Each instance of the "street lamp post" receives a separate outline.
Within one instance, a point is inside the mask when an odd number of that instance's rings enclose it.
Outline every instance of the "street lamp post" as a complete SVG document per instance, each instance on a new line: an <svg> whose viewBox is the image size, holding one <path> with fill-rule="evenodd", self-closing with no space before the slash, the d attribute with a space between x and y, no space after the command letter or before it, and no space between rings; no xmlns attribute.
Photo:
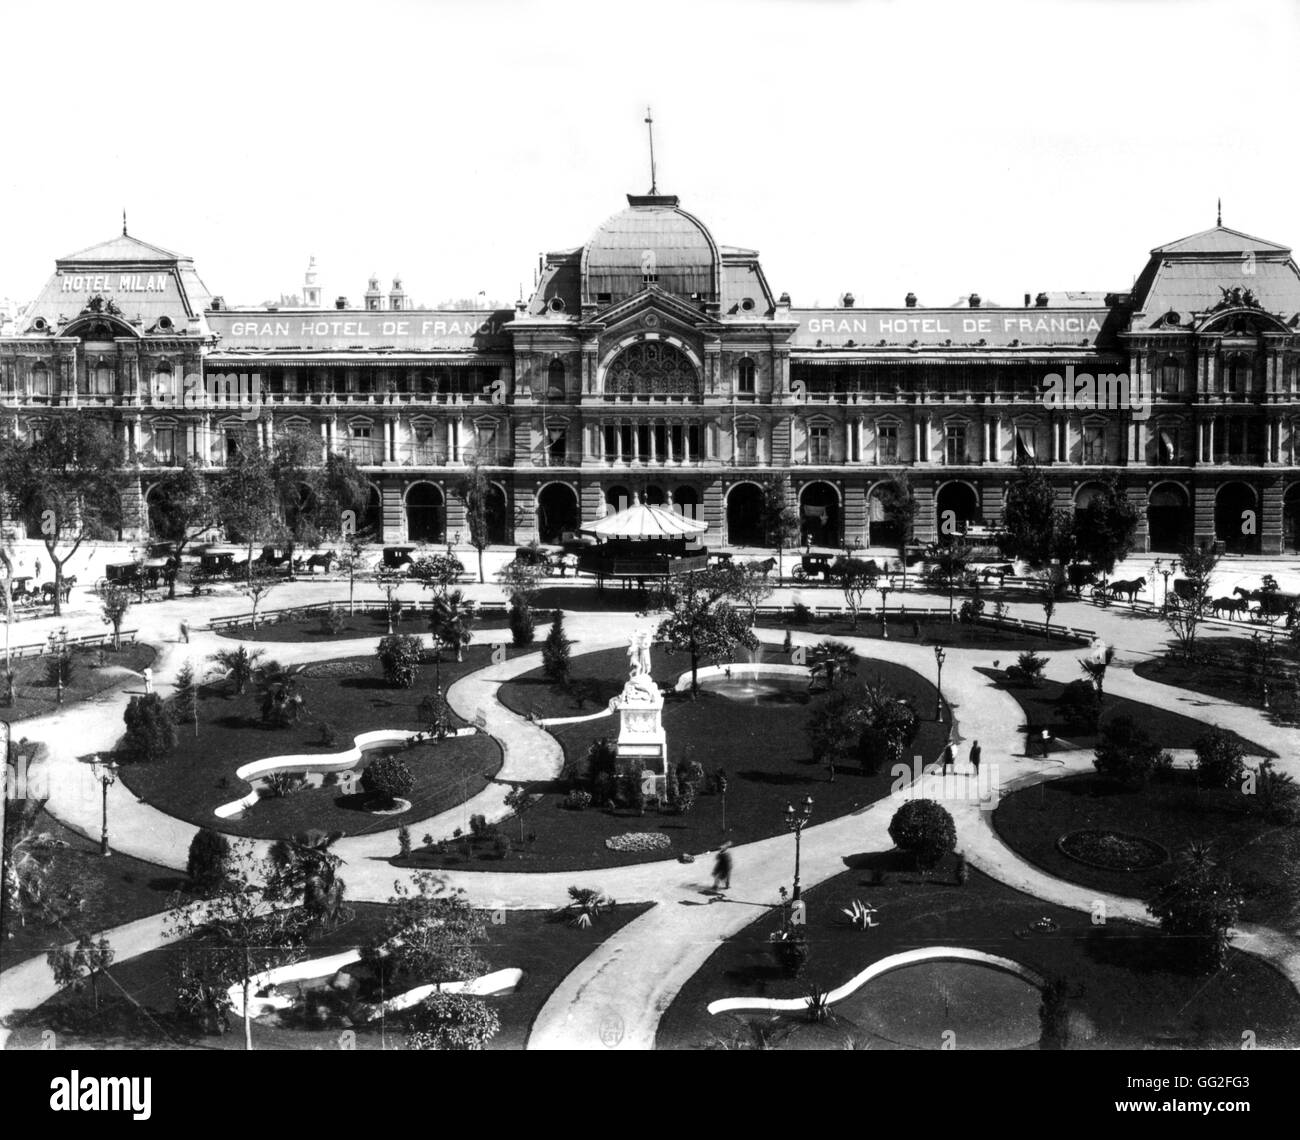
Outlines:
<svg viewBox="0 0 1300 1140"><path fill-rule="evenodd" d="M888 596L896 587L893 575L889 575L884 584L878 588L882 598L881 621L881 633L882 639L888 639L887 612L887 602Z"/></svg>
<svg viewBox="0 0 1300 1140"><path fill-rule="evenodd" d="M107 813L107 800L109 788L116 782L118 769L116 763L111 760L106 763L102 762L99 756L95 756L91 760L96 779L101 783L102 793L102 825L100 854L105 857L110 856L109 835Z"/></svg>
<svg viewBox="0 0 1300 1140"><path fill-rule="evenodd" d="M794 832L795 840L795 859L792 900L797 901L801 898L800 876L801 832L811 818L813 807L813 800L811 796L807 796L798 810L793 804L788 804L785 813L785 823L788 829Z"/></svg>
<svg viewBox="0 0 1300 1140"><path fill-rule="evenodd" d="M942 684L942 670L946 655L945 649L940 645L936 645L934 650L937 667L937 678L936 709L935 718L937 722L942 723L944 719L943 713Z"/></svg>
<svg viewBox="0 0 1300 1140"><path fill-rule="evenodd" d="M57 703L60 707L63 703L64 691L64 677L66 669L67 649L67 630L65 625L56 631L52 630L48 636L50 653L55 658L56 668Z"/></svg>
<svg viewBox="0 0 1300 1140"><path fill-rule="evenodd" d="M1160 573L1164 581L1164 590L1162 598L1162 608L1167 608L1168 582L1171 575L1175 573L1178 567L1178 561L1172 558L1166 566L1161 558L1154 561L1154 567L1158 573Z"/></svg>

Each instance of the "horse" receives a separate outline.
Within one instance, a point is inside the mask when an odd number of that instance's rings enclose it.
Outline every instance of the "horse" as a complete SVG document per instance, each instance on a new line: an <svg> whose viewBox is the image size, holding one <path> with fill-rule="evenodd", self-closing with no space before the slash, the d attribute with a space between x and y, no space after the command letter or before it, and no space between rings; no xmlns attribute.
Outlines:
<svg viewBox="0 0 1300 1140"><path fill-rule="evenodd" d="M1146 586L1147 582L1145 576L1138 579L1112 582L1109 587L1110 593L1114 596L1125 595L1127 600L1131 603L1135 602L1136 594Z"/></svg>
<svg viewBox="0 0 1300 1140"><path fill-rule="evenodd" d="M1230 619L1239 611L1246 611L1247 603L1242 599L1230 596L1216 598L1212 603L1212 610L1215 617L1220 616L1221 611L1225 611Z"/></svg>
<svg viewBox="0 0 1300 1140"><path fill-rule="evenodd" d="M56 592L56 584L52 580L41 585L40 589L42 603L53 604ZM69 600L71 591L77 582L77 575L71 575L64 578L62 582L61 602L66 604Z"/></svg>
<svg viewBox="0 0 1300 1140"><path fill-rule="evenodd" d="M770 557L764 560L755 560L744 563L741 568L749 572L758 573L766 577L776 567L777 559Z"/></svg>

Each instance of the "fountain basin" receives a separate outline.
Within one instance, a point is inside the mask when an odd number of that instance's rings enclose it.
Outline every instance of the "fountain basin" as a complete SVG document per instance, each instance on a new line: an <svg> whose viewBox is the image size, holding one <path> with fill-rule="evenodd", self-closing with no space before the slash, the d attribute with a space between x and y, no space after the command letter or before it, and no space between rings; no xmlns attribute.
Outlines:
<svg viewBox="0 0 1300 1140"><path fill-rule="evenodd" d="M758 701L804 694L808 691L809 674L808 667L782 663L762 663L702 667L697 674L700 689L740 701ZM691 675L687 671L676 681L675 692L690 691Z"/></svg>

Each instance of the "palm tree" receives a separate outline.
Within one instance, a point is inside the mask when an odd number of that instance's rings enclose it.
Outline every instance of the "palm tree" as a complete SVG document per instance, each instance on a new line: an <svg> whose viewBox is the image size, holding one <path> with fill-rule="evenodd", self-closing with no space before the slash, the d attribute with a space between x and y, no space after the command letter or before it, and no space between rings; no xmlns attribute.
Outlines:
<svg viewBox="0 0 1300 1140"><path fill-rule="evenodd" d="M280 727L298 722L304 707L304 700L298 688L298 677L304 666L286 667L275 661L269 661L258 670L262 696L261 712L263 721Z"/></svg>
<svg viewBox="0 0 1300 1140"><path fill-rule="evenodd" d="M336 873L343 859L329 849L343 836L343 832L326 833L318 829L311 829L276 841L268 851L274 871L274 889L284 898L294 898L301 892L303 907L314 923L333 923L346 915L342 904L347 884Z"/></svg>
<svg viewBox="0 0 1300 1140"><path fill-rule="evenodd" d="M1078 660L1082 671L1087 679L1091 681L1095 688L1099 701L1103 697L1104 680L1107 669L1114 659L1115 651L1114 646L1107 646L1094 657Z"/></svg>
<svg viewBox="0 0 1300 1140"><path fill-rule="evenodd" d="M210 655L210 659L224 671L232 683L236 694L241 695L246 691L248 683L253 677L259 660L265 655L265 651L261 649L250 651L242 645L235 649L220 650Z"/></svg>
<svg viewBox="0 0 1300 1140"><path fill-rule="evenodd" d="M827 691L834 689L837 678L842 674L854 672L858 658L857 652L844 643L833 640L825 640L812 648L808 655L808 664L810 671L810 689L818 676L824 677Z"/></svg>
<svg viewBox="0 0 1300 1140"><path fill-rule="evenodd" d="M472 641L471 629L475 618L475 603L464 596L463 591L456 589L435 597L431 606L430 629L434 636L436 653L435 664L439 663L442 646L455 647L457 662L463 661L463 649Z"/></svg>

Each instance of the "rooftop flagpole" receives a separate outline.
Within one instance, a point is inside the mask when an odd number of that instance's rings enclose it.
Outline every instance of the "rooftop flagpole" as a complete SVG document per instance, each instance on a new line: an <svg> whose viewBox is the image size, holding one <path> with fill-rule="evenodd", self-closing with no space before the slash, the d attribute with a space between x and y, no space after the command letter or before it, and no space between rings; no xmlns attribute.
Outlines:
<svg viewBox="0 0 1300 1140"><path fill-rule="evenodd" d="M651 181L650 194L653 195L657 194L657 184L653 140L653 120L650 106L648 106L645 121L648 127L650 160L651 170Z"/></svg>

